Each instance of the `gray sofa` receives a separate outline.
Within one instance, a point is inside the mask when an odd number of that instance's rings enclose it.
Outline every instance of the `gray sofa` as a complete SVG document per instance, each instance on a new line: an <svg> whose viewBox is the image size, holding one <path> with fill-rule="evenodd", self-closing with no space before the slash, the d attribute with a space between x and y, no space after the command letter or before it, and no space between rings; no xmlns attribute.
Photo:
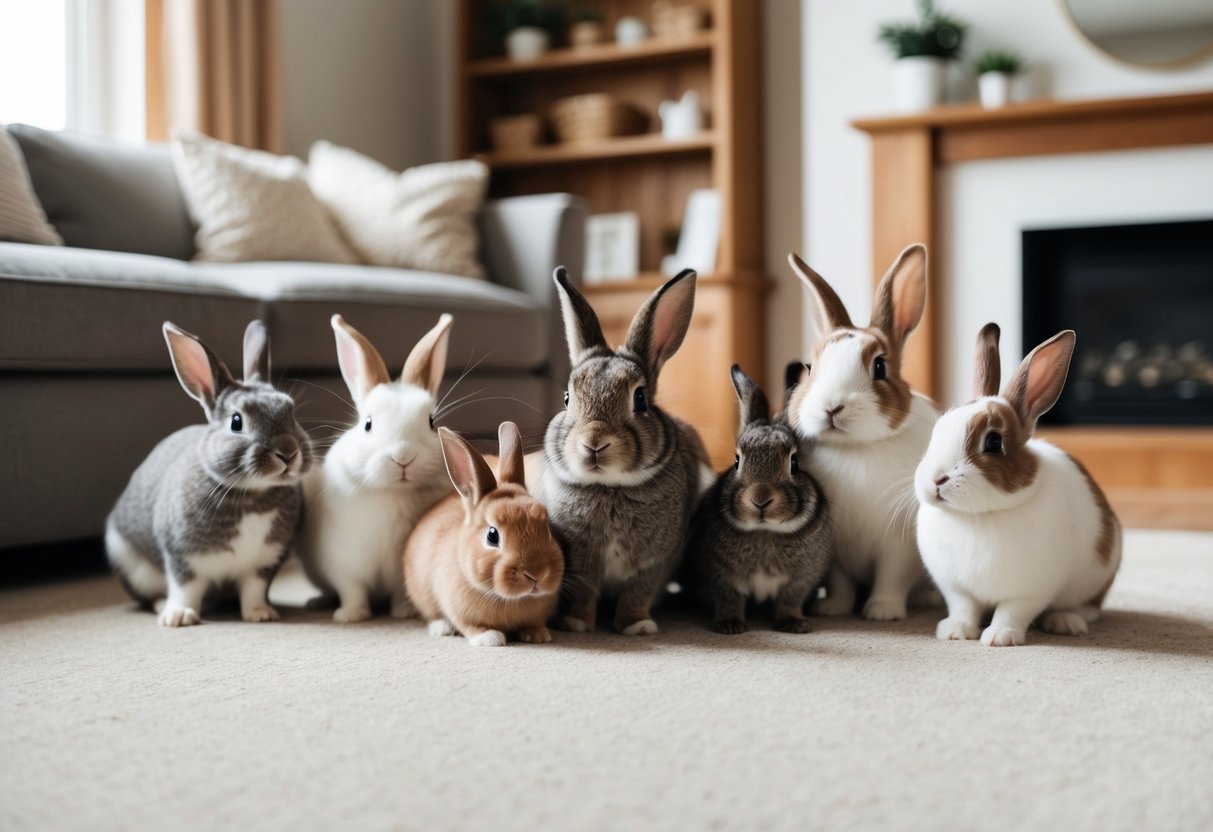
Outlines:
<svg viewBox="0 0 1213 832"><path fill-rule="evenodd" d="M491 281L373 267L290 262L221 264L193 262L193 232L166 146L133 146L17 125L8 127L26 157L36 192L66 247L0 243L0 548L94 536L130 473L156 442L180 426L201 420L200 409L184 395L173 377L159 326L169 319L202 337L237 369L243 328L253 317L265 320L271 332L274 377L300 400L301 421L320 438L353 418L337 370L329 317L339 311L378 345L390 367L400 368L412 344L447 310L455 316L447 372L447 387L467 370L452 399L472 394L470 401L440 422L477 436L491 436L502 419L516 420L531 444L540 441L544 424L560 403L568 358L550 276L556 265L583 262L585 205L564 193L490 201L481 214L482 253Z"/></svg>

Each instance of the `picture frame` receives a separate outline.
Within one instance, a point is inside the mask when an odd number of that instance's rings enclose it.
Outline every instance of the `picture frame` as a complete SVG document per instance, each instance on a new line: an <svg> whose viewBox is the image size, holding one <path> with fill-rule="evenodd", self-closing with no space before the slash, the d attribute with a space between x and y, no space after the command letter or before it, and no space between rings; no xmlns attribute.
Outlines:
<svg viewBox="0 0 1213 832"><path fill-rule="evenodd" d="M689 194L683 221L675 253L663 258L662 271L670 277L687 268L691 268L701 275L710 275L715 269L719 243L722 212L722 204L719 191L712 189L696 189Z"/></svg>
<svg viewBox="0 0 1213 832"><path fill-rule="evenodd" d="M584 282L594 283L635 278L639 273L639 258L640 240L639 215L634 212L619 212L617 213L590 215L586 221L586 260L583 273Z"/></svg>

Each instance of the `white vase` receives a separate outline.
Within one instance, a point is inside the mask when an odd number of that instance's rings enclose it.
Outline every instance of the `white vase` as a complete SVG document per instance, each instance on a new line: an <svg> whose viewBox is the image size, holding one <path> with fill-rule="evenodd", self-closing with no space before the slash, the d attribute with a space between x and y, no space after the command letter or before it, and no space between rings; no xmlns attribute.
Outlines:
<svg viewBox="0 0 1213 832"><path fill-rule="evenodd" d="M942 97L945 61L936 57L916 56L897 59L895 67L895 92L897 109L902 112L915 112L929 109L941 103Z"/></svg>
<svg viewBox="0 0 1213 832"><path fill-rule="evenodd" d="M527 61L534 60L547 51L549 44L549 38L547 32L540 28L532 26L523 26L513 30L506 36L505 41L507 53L511 59L518 61Z"/></svg>
<svg viewBox="0 0 1213 832"><path fill-rule="evenodd" d="M1010 98L1011 76L1004 72L990 71L979 75L979 88L980 102L984 108L993 109L1005 106Z"/></svg>
<svg viewBox="0 0 1213 832"><path fill-rule="evenodd" d="M635 47L644 42L648 36L648 29L643 20L634 16L627 16L622 18L616 23L615 34L617 45L624 48Z"/></svg>

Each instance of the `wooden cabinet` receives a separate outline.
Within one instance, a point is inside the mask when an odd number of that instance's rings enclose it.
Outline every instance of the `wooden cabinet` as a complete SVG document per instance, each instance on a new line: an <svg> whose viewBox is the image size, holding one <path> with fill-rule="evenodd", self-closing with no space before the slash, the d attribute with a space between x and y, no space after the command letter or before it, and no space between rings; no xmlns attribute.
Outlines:
<svg viewBox="0 0 1213 832"><path fill-rule="evenodd" d="M504 57L486 29L491 0L460 0L457 38L458 138L460 154L482 158L492 169L491 194L500 196L562 191L586 197L593 213L636 212L640 219L640 277L584 287L599 314L608 340L618 344L638 306L663 280L659 270L669 229L680 226L690 192L712 187L722 194L722 222L716 269L712 275L700 275L694 322L682 349L663 372L657 401L699 428L716 465L731 461L738 415L728 370L735 361L756 378L763 379L763 298L767 281L763 273L760 45L761 4L740 0L699 0L696 4L709 10L709 28L689 34L651 38L638 46L623 49L612 42L574 49L558 41L553 49L534 61L516 62ZM605 92L642 112L648 125L641 133L569 144L555 143L550 133L545 144L520 150L492 150L488 126L495 117L533 113L547 118L552 103L570 95ZM675 142L661 138L657 109L662 100L679 98L686 90L696 90L708 113L704 132ZM629 14L650 22L653 4L647 0L587 0L577 5L597 9L611 40L616 20ZM566 264L578 276L583 264Z"/></svg>

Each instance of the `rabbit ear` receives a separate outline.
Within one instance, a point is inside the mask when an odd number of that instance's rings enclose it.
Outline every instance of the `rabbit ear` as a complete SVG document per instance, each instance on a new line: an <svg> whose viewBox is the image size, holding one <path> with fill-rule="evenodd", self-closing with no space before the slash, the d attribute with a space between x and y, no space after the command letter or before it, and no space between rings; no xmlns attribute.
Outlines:
<svg viewBox="0 0 1213 832"><path fill-rule="evenodd" d="M977 342L973 392L974 398L998 395L1000 382L1000 364L999 347L1000 327L992 322L985 325L979 333Z"/></svg>
<svg viewBox="0 0 1213 832"><path fill-rule="evenodd" d="M216 402L224 390L235 383L228 369L219 357L197 337L166 321L162 328L176 375L187 394L201 404L209 420L213 415Z"/></svg>
<svg viewBox="0 0 1213 832"><path fill-rule="evenodd" d="M514 422L506 421L500 424L498 433L499 445L499 470L501 482L515 484L525 488L525 470L522 440L518 426Z"/></svg>
<svg viewBox="0 0 1213 832"><path fill-rule="evenodd" d="M446 467L451 481L463 499L466 513L470 513L472 509L487 494L496 488L496 481L492 472L485 460L463 437L446 427L439 427L438 431Z"/></svg>
<svg viewBox="0 0 1213 832"><path fill-rule="evenodd" d="M908 335L920 322L925 310L927 277L927 251L923 244L912 244L903 250L890 268L877 287L871 323L883 332L896 349L903 345Z"/></svg>
<svg viewBox="0 0 1213 832"><path fill-rule="evenodd" d="M797 254L791 252L788 256L789 265L802 281L814 293L817 303L813 306L820 337L838 328L850 328L852 324L846 309L838 295L822 276L809 267Z"/></svg>
<svg viewBox="0 0 1213 832"><path fill-rule="evenodd" d="M270 344L268 331L264 324L261 320L252 320L245 331L243 343L243 369L245 381L259 380L267 383L271 382L270 365Z"/></svg>
<svg viewBox="0 0 1213 832"><path fill-rule="evenodd" d="M609 350L602 332L597 316L588 302L571 281L565 268L561 266L554 271L554 279L559 291L559 295L566 336L571 361L574 366L585 358L589 352L601 349Z"/></svg>
<svg viewBox="0 0 1213 832"><path fill-rule="evenodd" d="M449 314L444 313L440 317L436 325L418 342L410 353L403 368L401 379L406 382L427 389L431 395L436 396L445 372L449 340L453 317Z"/></svg>
<svg viewBox="0 0 1213 832"><path fill-rule="evenodd" d="M754 423L768 421L770 417L769 405L766 396L756 383L746 374L742 370L738 364L734 364L731 369L732 381L740 404L741 430Z"/></svg>
<svg viewBox="0 0 1213 832"><path fill-rule="evenodd" d="M685 269L660 287L644 304L633 319L625 340L625 349L641 358L650 376L650 380L654 380L662 367L676 352L681 345L688 329L692 316L697 278L695 270Z"/></svg>
<svg viewBox="0 0 1213 832"><path fill-rule="evenodd" d="M1021 363L1009 381L1003 395L1015 409L1024 423L1028 434L1034 431L1037 420L1055 404L1063 389L1076 340L1074 330L1064 330L1033 349Z"/></svg>
<svg viewBox="0 0 1213 832"><path fill-rule="evenodd" d="M340 314L332 315L331 323L335 336L340 370L350 392L359 406L376 385L390 383L390 378L385 364L379 353L364 335L344 321Z"/></svg>

